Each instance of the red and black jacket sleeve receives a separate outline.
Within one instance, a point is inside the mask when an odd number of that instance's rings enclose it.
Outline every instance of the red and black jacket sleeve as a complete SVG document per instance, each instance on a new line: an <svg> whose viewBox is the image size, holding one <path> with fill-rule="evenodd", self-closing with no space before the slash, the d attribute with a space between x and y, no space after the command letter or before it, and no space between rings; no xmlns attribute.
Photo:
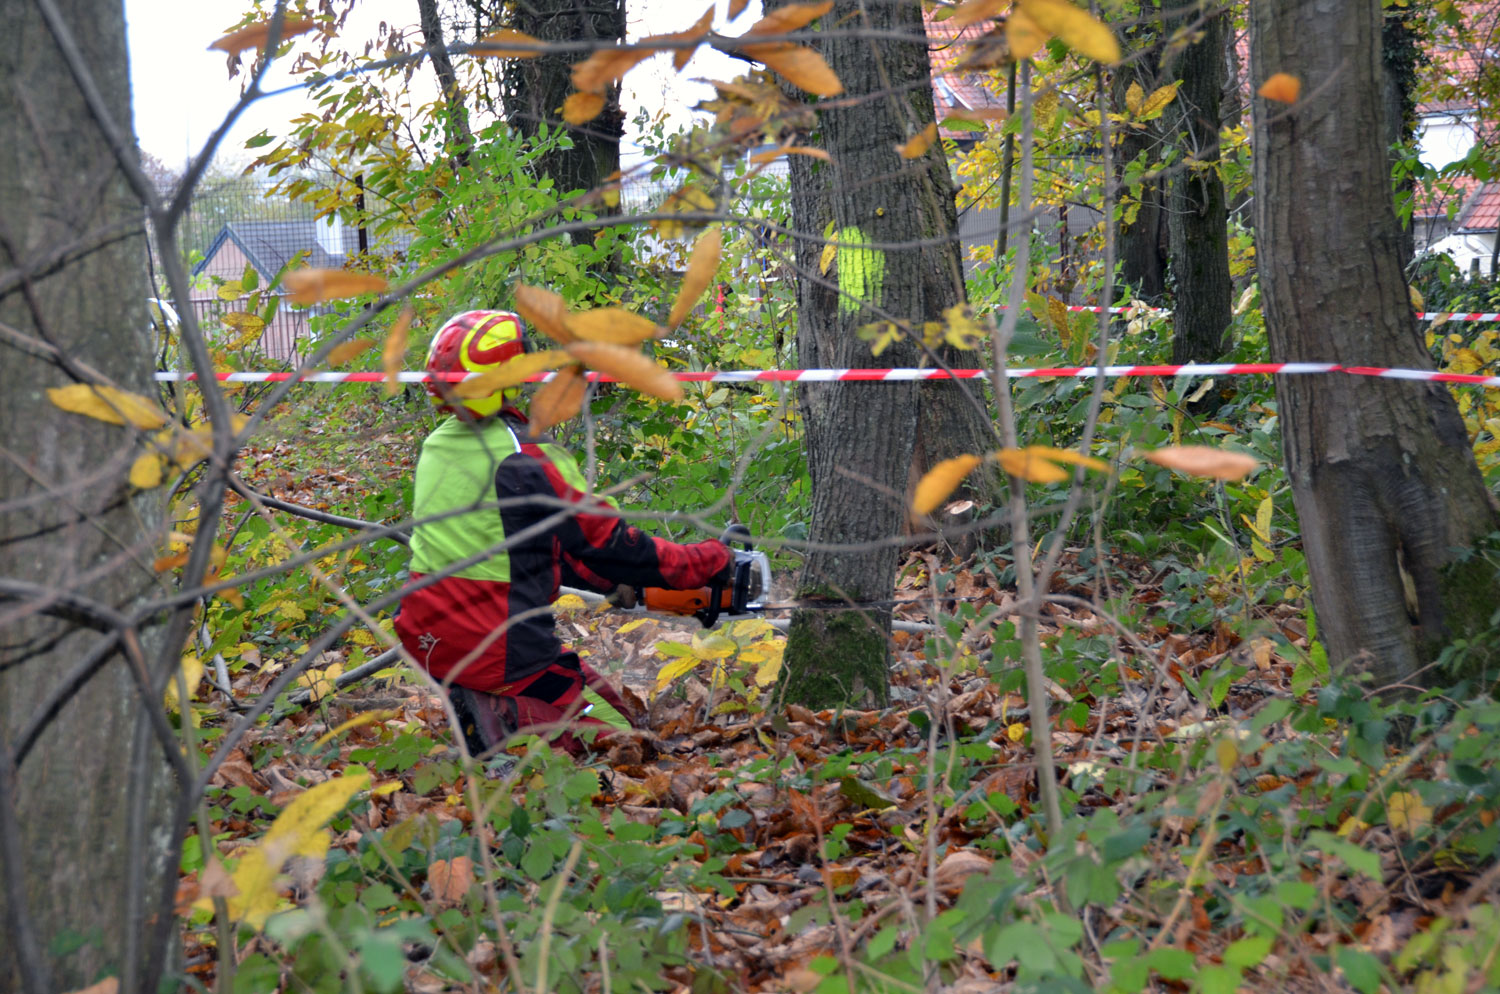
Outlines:
<svg viewBox="0 0 1500 994"><path fill-rule="evenodd" d="M683 545L648 536L626 522L609 504L574 487L544 449L528 443L520 451L504 460L496 470L496 488L508 537L541 524L537 536L511 545L512 570L558 569L561 576L580 581L582 586L606 590L616 585L689 589L707 585L731 567L734 553L725 545L713 540ZM556 500L525 500L536 495L549 495Z"/></svg>

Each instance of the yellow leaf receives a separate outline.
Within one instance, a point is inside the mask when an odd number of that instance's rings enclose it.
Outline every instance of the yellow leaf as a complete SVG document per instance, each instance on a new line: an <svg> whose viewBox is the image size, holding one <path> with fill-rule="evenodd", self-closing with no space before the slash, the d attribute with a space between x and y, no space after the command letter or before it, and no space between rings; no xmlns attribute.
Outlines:
<svg viewBox="0 0 1500 994"><path fill-rule="evenodd" d="M977 455L962 455L938 463L923 476L915 489L910 509L917 514L928 514L940 506L972 470L983 461Z"/></svg>
<svg viewBox="0 0 1500 994"><path fill-rule="evenodd" d="M695 245L678 294L672 308L667 324L667 328L675 328L680 325L717 273L722 251L722 233L717 227L706 231L699 237Z"/></svg>
<svg viewBox="0 0 1500 994"><path fill-rule="evenodd" d="M587 386L582 367L575 364L560 369L556 376L539 389L532 401L530 413L532 426L538 431L545 431L577 414L581 408Z"/></svg>
<svg viewBox="0 0 1500 994"><path fill-rule="evenodd" d="M150 489L160 485L164 480L167 462L166 457L161 453L153 451L142 454L134 461L130 469L128 478L130 485L138 489Z"/></svg>
<svg viewBox="0 0 1500 994"><path fill-rule="evenodd" d="M665 400L680 401L683 395L682 387L668 371L643 354L620 346L604 343L579 341L566 346L568 351L591 368L611 376L640 391Z"/></svg>
<svg viewBox="0 0 1500 994"><path fill-rule="evenodd" d="M1026 446L1023 451L1029 455L1040 457L1055 462L1082 466L1089 469L1100 472L1108 472L1110 467L1104 461L1069 450L1064 450L1043 446Z"/></svg>
<svg viewBox="0 0 1500 994"><path fill-rule="evenodd" d="M1128 87L1125 97L1125 103L1128 110L1133 114L1138 114L1145 98L1144 88L1138 83L1133 81Z"/></svg>
<svg viewBox="0 0 1500 994"><path fill-rule="evenodd" d="M1007 728L1006 733L1008 738L1014 742L1019 742L1023 740L1026 732L1026 726L1022 723L1016 722L1010 724Z"/></svg>
<svg viewBox="0 0 1500 994"><path fill-rule="evenodd" d="M245 295L241 284L238 280L220 285L217 289L216 294L219 299L229 302L237 301Z"/></svg>
<svg viewBox="0 0 1500 994"><path fill-rule="evenodd" d="M640 62L656 54L658 50L653 48L628 48L617 47L598 50L583 61L573 65L571 78L574 88L581 91L602 92L607 86L615 81Z"/></svg>
<svg viewBox="0 0 1500 994"><path fill-rule="evenodd" d="M774 643L777 647L774 651L770 652L767 659L758 666L754 678L756 685L762 688L769 687L777 681L782 668L784 657L784 643Z"/></svg>
<svg viewBox="0 0 1500 994"><path fill-rule="evenodd" d="M633 345L660 335L662 329L647 318L617 307L606 307L569 315L564 322L576 341L602 342L620 345Z"/></svg>
<svg viewBox="0 0 1500 994"><path fill-rule="evenodd" d="M1174 81L1155 90L1142 104L1137 113L1140 118L1147 119L1157 115L1169 104L1174 100L1181 85L1180 81Z"/></svg>
<svg viewBox="0 0 1500 994"><path fill-rule="evenodd" d="M948 22L957 27L963 27L982 21L994 19L1007 5L1008 0L967 0L955 9Z"/></svg>
<svg viewBox="0 0 1500 994"><path fill-rule="evenodd" d="M1148 461L1186 474L1228 480L1240 480L1259 466L1259 460L1243 453L1203 446L1189 446L1168 447L1145 453L1144 458Z"/></svg>
<svg viewBox="0 0 1500 994"><path fill-rule="evenodd" d="M196 655L185 655L181 661L181 673L187 689L187 697L190 701L195 697L202 680L204 672L204 664ZM169 712L175 713L180 710L178 691L178 680L174 677L168 681L164 691L164 702Z"/></svg>
<svg viewBox="0 0 1500 994"><path fill-rule="evenodd" d="M820 254L819 267L821 275L827 275L837 256L838 246L836 238L830 238Z"/></svg>
<svg viewBox="0 0 1500 994"><path fill-rule="evenodd" d="M635 630L650 622L654 621L654 619L646 618L638 618L627 623L616 630L616 634L625 634Z"/></svg>
<svg viewBox="0 0 1500 994"><path fill-rule="evenodd" d="M555 612L572 613L586 611L588 606L582 598L572 593L560 596L553 602L552 607Z"/></svg>
<svg viewBox="0 0 1500 994"><path fill-rule="evenodd" d="M768 43L743 46L742 52L747 57L761 62L800 88L817 96L830 97L843 93L843 85L821 55L809 47L788 43Z"/></svg>
<svg viewBox="0 0 1500 994"><path fill-rule="evenodd" d="M671 661L666 664L657 672L656 689L658 694L674 681L697 667L701 660L695 656L686 656Z"/></svg>
<svg viewBox="0 0 1500 994"><path fill-rule="evenodd" d="M232 56L248 48L261 49L269 39L270 22L261 22L238 30L220 37L207 47L211 50L218 49L226 52ZM315 29L317 25L313 20L297 20L287 19L282 22L279 38L282 41Z"/></svg>
<svg viewBox="0 0 1500 994"><path fill-rule="evenodd" d="M571 94L565 101L562 107L562 116L567 123L576 125L585 123L594 119L603 111L606 105L606 99L604 94L582 91Z"/></svg>
<svg viewBox="0 0 1500 994"><path fill-rule="evenodd" d="M919 157L925 153L937 139L938 129L936 123L931 123L920 132L898 147L898 152L903 159L913 159Z"/></svg>
<svg viewBox="0 0 1500 994"><path fill-rule="evenodd" d="M402 367L407 346L408 332L414 314L410 307L405 307L389 332L382 350L382 365L385 375L385 394L391 397L401 389L398 377Z"/></svg>
<svg viewBox="0 0 1500 994"><path fill-rule="evenodd" d="M568 364L572 359L564 352L557 350L545 350L539 352L522 354L511 359L495 370L460 382L453 386L453 392L457 397L467 399L487 397L501 390L520 385L533 375Z"/></svg>
<svg viewBox="0 0 1500 994"><path fill-rule="evenodd" d="M564 327L568 311L562 297L554 292L533 286L519 285L514 293L517 312L534 327L561 344L566 344L574 340L574 336Z"/></svg>
<svg viewBox="0 0 1500 994"><path fill-rule="evenodd" d="M326 361L331 365L337 365L347 361L361 354L374 346L374 341L369 339L356 339L338 344L327 354Z"/></svg>
<svg viewBox="0 0 1500 994"><path fill-rule="evenodd" d="M1413 837L1432 823L1433 809L1423 804L1419 796L1411 792L1395 792L1387 800L1387 821L1391 827Z"/></svg>
<svg viewBox="0 0 1500 994"><path fill-rule="evenodd" d="M1299 78L1287 73L1279 72L1274 74L1265 81L1257 91L1258 95L1270 100L1293 105L1299 98L1302 84Z"/></svg>
<svg viewBox="0 0 1500 994"><path fill-rule="evenodd" d="M1118 43L1112 31L1087 11L1066 0L1016 0L1022 11L1042 29L1059 38L1078 54L1101 62L1112 63L1119 60L1121 53Z"/></svg>
<svg viewBox="0 0 1500 994"><path fill-rule="evenodd" d="M297 678L297 683L308 690L311 701L317 701L334 693L337 689L335 681L343 672L343 665L335 663L320 671L310 671ZM290 605L282 605L282 614L287 616Z"/></svg>
<svg viewBox="0 0 1500 994"><path fill-rule="evenodd" d="M1409 297L1413 310L1419 313L1425 311L1425 302L1423 296L1415 285L1408 285Z"/></svg>
<svg viewBox="0 0 1500 994"><path fill-rule="evenodd" d="M1042 483L1064 482L1070 478L1070 474L1041 455L1027 450L1003 449L994 453L994 457L1006 472L1015 477L1029 482Z"/></svg>
<svg viewBox="0 0 1500 994"><path fill-rule="evenodd" d="M51 403L60 409L117 425L129 424L141 429L155 429L166 425L170 419L154 402L141 395L106 386L89 384L73 384L68 386L48 388L46 392Z"/></svg>
<svg viewBox="0 0 1500 994"><path fill-rule="evenodd" d="M531 59L543 54L542 47L546 44L538 39L525 33L508 28L503 28L485 35L478 44L471 49L471 55L521 59Z"/></svg>
<svg viewBox="0 0 1500 994"><path fill-rule="evenodd" d="M735 654L739 646L731 639L721 634L715 633L704 634L700 632L693 635L692 646L693 653L698 659L711 661L729 658Z"/></svg>
<svg viewBox="0 0 1500 994"><path fill-rule="evenodd" d="M686 213L708 213L717 210L717 205L712 196L700 188L688 185L669 195L663 202L658 211L663 214ZM652 225L662 237L671 239L685 236L689 224L697 225L703 222L685 222L672 219L653 221Z"/></svg>
<svg viewBox="0 0 1500 994"><path fill-rule="evenodd" d="M1227 773L1232 771L1238 763L1240 754L1238 744L1230 738L1221 738L1215 743L1216 758L1221 771Z"/></svg>
<svg viewBox="0 0 1500 994"><path fill-rule="evenodd" d="M281 281L283 288L289 291L288 300L292 303L309 305L328 300L384 291L389 286L385 279L376 275L337 269L304 268L285 274Z"/></svg>
<svg viewBox="0 0 1500 994"><path fill-rule="evenodd" d="M362 713L342 723L320 736L314 743L314 748L321 747L346 732L358 727L373 723L386 721L397 716L400 712L396 710L374 710Z"/></svg>
<svg viewBox="0 0 1500 994"><path fill-rule="evenodd" d="M244 854L232 878L239 895L229 899L229 916L259 929L280 904L275 880L286 861L294 855L320 861L325 858L330 841L330 835L323 826L344 808L355 794L368 787L370 780L368 772L357 767L347 767L344 775L313 786L292 800L275 820L258 845ZM199 906L211 907L211 902L205 898Z"/></svg>

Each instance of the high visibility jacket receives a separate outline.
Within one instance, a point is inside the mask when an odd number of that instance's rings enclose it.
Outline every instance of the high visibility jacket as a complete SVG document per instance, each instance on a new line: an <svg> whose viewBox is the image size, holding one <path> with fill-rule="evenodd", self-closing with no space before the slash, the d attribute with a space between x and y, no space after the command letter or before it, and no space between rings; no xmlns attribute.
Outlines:
<svg viewBox="0 0 1500 994"><path fill-rule="evenodd" d="M717 540L684 545L648 537L619 517L615 504L592 495L574 459L553 441L528 441L525 417L507 407L500 416L477 423L447 418L425 440L415 473L411 574L413 583L438 573L442 578L404 596L395 629L404 646L434 678L492 693L516 693L542 671L558 664L563 652L550 608L561 583L609 591L619 584L689 589L704 586L730 566L733 553Z"/></svg>

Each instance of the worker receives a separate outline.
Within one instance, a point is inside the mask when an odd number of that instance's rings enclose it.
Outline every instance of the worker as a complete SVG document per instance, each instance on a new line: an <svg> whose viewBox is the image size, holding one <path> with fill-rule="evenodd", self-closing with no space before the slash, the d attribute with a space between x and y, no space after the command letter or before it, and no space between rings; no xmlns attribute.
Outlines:
<svg viewBox="0 0 1500 994"><path fill-rule="evenodd" d="M540 733L574 756L582 755L588 737L574 734L590 727L601 734L630 727L625 705L614 688L557 637L550 608L563 584L607 592L644 587L689 589L727 580L733 573L733 552L718 540L682 545L647 536L621 518L615 503L592 494L573 457L553 440L533 434L521 407L521 388L510 388L488 396L459 398L452 383L434 377L426 385L440 411L449 414L425 439L415 473L410 591L403 598L395 627L403 646L432 677L446 685L472 755L487 755L518 733ZM477 310L461 313L448 320L433 338L425 366L431 374L490 373L529 349L522 318L510 312Z"/></svg>

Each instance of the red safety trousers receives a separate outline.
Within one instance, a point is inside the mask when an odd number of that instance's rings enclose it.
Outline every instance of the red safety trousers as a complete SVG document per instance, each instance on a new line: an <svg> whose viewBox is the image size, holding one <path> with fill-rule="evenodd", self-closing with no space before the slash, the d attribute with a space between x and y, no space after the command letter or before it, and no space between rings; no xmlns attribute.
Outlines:
<svg viewBox="0 0 1500 994"><path fill-rule="evenodd" d="M454 684L448 691L470 752L476 756L487 756L517 736L535 734L576 759L584 756L590 739L596 747L607 740L616 728L583 712L588 706L583 693L585 686L621 715L629 718L630 712L614 686L573 652L565 652L559 662L521 681L486 692ZM596 735L573 734L587 729L595 730Z"/></svg>

